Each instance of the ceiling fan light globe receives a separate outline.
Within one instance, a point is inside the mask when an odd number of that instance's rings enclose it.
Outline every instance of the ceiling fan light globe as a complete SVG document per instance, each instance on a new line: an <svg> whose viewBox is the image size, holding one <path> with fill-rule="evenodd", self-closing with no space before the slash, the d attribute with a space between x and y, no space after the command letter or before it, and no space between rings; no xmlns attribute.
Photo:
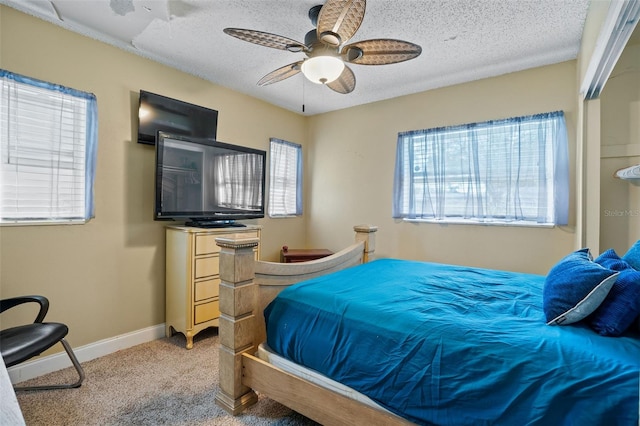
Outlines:
<svg viewBox="0 0 640 426"><path fill-rule="evenodd" d="M335 81L342 73L345 66L343 61L336 57L330 56L318 56L305 60L302 65L301 70L307 79L316 84L326 84Z"/></svg>

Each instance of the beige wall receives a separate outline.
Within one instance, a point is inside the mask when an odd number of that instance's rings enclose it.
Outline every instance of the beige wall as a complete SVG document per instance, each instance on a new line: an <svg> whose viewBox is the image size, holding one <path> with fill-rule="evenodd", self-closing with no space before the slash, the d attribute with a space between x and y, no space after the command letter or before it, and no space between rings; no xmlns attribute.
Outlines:
<svg viewBox="0 0 640 426"><path fill-rule="evenodd" d="M640 239L640 187L613 177L616 170L640 163L640 27L636 27L634 35L625 48L604 88L601 97L601 130L600 221L600 251L613 247L620 256L636 241Z"/></svg>
<svg viewBox="0 0 640 426"><path fill-rule="evenodd" d="M71 329L70 340L74 347L164 323L164 224L152 220L154 148L136 143L138 90L147 90L219 110L218 138L228 142L268 150L270 136L302 143L306 152L306 123L303 117L96 41L63 29L0 5L0 68L94 93L98 98L99 139L96 184L96 218L85 225L0 227L0 297L34 293L47 295L51 301L49 320L66 322ZM305 219L250 221L263 225L264 257L277 259L279 247L285 242L294 247L305 244ZM33 314L6 313L2 316L3 326L33 318Z"/></svg>
<svg viewBox="0 0 640 426"><path fill-rule="evenodd" d="M379 225L377 255L383 257L395 257L472 265L545 274L558 259L574 248L574 221L567 227L553 229L464 225L441 225L429 223L409 223L391 219L392 191L397 132L560 110L564 111L569 133L570 158L575 158L576 96L576 62L571 62L520 72L325 114L310 118L310 153L313 158L310 213L313 225L309 231L309 236L314 245L335 249L349 242L345 231L353 222L364 222ZM575 207L572 203L570 217L574 217Z"/></svg>

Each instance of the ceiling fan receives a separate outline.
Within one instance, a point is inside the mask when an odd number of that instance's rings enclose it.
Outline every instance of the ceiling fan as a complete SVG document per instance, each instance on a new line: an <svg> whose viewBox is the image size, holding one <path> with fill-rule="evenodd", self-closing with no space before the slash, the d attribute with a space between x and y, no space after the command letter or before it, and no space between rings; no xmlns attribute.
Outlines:
<svg viewBox="0 0 640 426"><path fill-rule="evenodd" d="M338 93L345 94L352 92L355 88L355 74L345 63L363 65L383 65L407 61L420 55L422 50L420 46L406 41L391 39L372 39L345 44L356 32L363 21L367 0L327 0L325 4L312 7L309 11L309 17L313 25L317 27L306 34L304 43L279 35L255 30L235 28L226 28L222 30L227 34L245 41L263 46L291 52L304 52L308 58L283 66L269 73L259 80L257 84L263 86L281 81L302 72L312 82L325 85Z"/></svg>

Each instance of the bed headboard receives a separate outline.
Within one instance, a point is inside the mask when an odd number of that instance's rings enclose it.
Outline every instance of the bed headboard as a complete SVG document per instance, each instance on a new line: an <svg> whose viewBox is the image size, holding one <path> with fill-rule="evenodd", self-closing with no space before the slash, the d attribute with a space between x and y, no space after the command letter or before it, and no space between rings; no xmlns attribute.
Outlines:
<svg viewBox="0 0 640 426"><path fill-rule="evenodd" d="M253 249L258 245L258 238L215 238L220 248L220 276L221 280L219 299L221 316L219 322L220 356L219 360L220 378L220 391L216 396L217 403L234 415L255 402L257 397L250 388L242 385L242 354L246 352L254 353L259 343L266 339L263 310L277 295L282 289L303 280L333 272L370 261L374 258L376 226L360 225L354 227L355 237L354 244L330 256L307 262L289 264L259 261L255 261Z"/></svg>

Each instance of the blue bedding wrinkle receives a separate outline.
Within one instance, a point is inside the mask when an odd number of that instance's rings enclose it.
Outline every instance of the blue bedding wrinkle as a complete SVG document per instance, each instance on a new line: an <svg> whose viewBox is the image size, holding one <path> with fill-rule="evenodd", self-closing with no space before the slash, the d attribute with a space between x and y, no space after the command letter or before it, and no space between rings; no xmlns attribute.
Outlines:
<svg viewBox="0 0 640 426"><path fill-rule="evenodd" d="M283 291L265 310L268 346L283 356L353 388L375 400L388 409L418 424L461 425L493 424L544 425L580 424L637 425L640 381L640 336L631 334L616 338L600 336L586 326L551 327L546 325L542 304L543 276L393 259L382 259L298 284Z"/></svg>

